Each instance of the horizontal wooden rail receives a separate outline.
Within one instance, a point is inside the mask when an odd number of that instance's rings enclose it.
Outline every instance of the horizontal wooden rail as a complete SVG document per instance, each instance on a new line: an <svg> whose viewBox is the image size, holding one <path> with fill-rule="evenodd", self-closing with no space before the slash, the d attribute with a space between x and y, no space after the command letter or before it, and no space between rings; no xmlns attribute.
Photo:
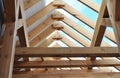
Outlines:
<svg viewBox="0 0 120 78"><path fill-rule="evenodd" d="M43 73L31 74L15 74L14 73L13 78L119 78L120 77L120 73L118 72L115 73L111 72L107 73L103 73L99 72L101 73L95 72L97 73L94 72L90 73L92 72L87 72L73 71L67 71L63 70L65 71L57 71L50 73L52 72L47 72L47 71Z"/></svg>
<svg viewBox="0 0 120 78"><path fill-rule="evenodd" d="M44 68L48 67L46 68L57 67L84 67L97 66L101 67L112 66L120 66L120 62L116 60L97 60L93 61L87 60L73 60L71 61L35 61L23 62L19 62L15 63L14 67L17 68Z"/></svg>
<svg viewBox="0 0 120 78"><path fill-rule="evenodd" d="M35 48L29 47L31 48L17 48L16 51L16 56L29 57L118 57L120 56L118 50L118 48L116 47L87 47L85 48L81 47L83 48L79 47L65 48L44 48L46 47L42 48Z"/></svg>

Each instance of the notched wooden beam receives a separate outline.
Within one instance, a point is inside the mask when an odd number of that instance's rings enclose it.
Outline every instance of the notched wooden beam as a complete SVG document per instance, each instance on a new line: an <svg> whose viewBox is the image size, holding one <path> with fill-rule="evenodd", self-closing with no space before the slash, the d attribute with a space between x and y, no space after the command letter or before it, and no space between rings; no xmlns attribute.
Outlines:
<svg viewBox="0 0 120 78"><path fill-rule="evenodd" d="M65 6L65 2L64 2L61 0L57 0L53 2L53 6L58 7L56 8L61 8Z"/></svg>
<svg viewBox="0 0 120 78"><path fill-rule="evenodd" d="M110 18L103 18L101 24L103 26L113 27L112 26L112 24Z"/></svg>
<svg viewBox="0 0 120 78"><path fill-rule="evenodd" d="M63 20L64 19L64 15L58 12L57 12L51 16L53 18L51 19L58 20Z"/></svg>
<svg viewBox="0 0 120 78"><path fill-rule="evenodd" d="M50 26L54 29L59 30L63 30L64 28L65 27L61 24L57 23L54 23Z"/></svg>

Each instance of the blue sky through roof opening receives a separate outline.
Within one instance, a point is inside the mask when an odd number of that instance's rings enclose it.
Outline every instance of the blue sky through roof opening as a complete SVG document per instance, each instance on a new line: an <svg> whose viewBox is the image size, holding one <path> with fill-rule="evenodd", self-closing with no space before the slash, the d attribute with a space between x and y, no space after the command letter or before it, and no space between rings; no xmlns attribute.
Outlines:
<svg viewBox="0 0 120 78"><path fill-rule="evenodd" d="M94 2L98 3L96 4L101 4L102 2L102 0L94 0Z"/></svg>

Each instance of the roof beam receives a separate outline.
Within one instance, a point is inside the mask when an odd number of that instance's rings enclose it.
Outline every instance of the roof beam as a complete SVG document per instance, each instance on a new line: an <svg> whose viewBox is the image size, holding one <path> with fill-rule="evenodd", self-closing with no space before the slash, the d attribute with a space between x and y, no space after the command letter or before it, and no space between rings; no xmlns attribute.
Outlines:
<svg viewBox="0 0 120 78"><path fill-rule="evenodd" d="M16 62L14 66L16 68L45 68L48 67L46 68L59 67L86 67L95 66L99 67L114 66L120 66L120 65L119 61L113 60L97 60L93 61L87 60L73 60L69 61L46 61L40 62L42 61L37 61L23 62Z"/></svg>
<svg viewBox="0 0 120 78"><path fill-rule="evenodd" d="M29 18L27 20L27 27L31 26L31 25L44 16L51 12L58 7L53 7L53 3L50 3L50 4L35 14Z"/></svg>
<svg viewBox="0 0 120 78"><path fill-rule="evenodd" d="M63 9L70 13L72 15L80 20L89 26L93 27L94 29L95 25L95 22L93 21L89 18L83 14L79 12L79 11L75 9L71 6L69 4L65 3L65 7L63 7Z"/></svg>
<svg viewBox="0 0 120 78"><path fill-rule="evenodd" d="M93 10L97 12L101 11L100 10L100 5L99 5L93 1L91 0L90 1L84 0L77 0L79 1L87 6Z"/></svg>
<svg viewBox="0 0 120 78"><path fill-rule="evenodd" d="M38 35L35 39L30 42L30 46L34 46L39 42L45 38L51 33L56 30L52 29L52 27L50 25L49 27ZM47 31L47 32L46 33L46 31Z"/></svg>
<svg viewBox="0 0 120 78"><path fill-rule="evenodd" d="M89 47L83 48L78 47L80 48L34 48L30 47L32 48L17 48L16 51L16 56L29 57L57 57L55 56L60 57L78 57L76 56L81 57L88 57L86 56L91 57L99 57L97 56L104 57L111 57L109 56L113 57L111 56L115 57L119 57L119 56L118 52L119 53L117 48L113 47L115 48L109 47L100 47L102 48L98 47L91 47L87 48Z"/></svg>
<svg viewBox="0 0 120 78"><path fill-rule="evenodd" d="M62 40L61 41L65 43L67 45L71 47L80 47L78 45L74 43L66 37L64 36L62 36Z"/></svg>
<svg viewBox="0 0 120 78"><path fill-rule="evenodd" d="M39 2L40 1L42 0L26 0L24 4L25 8L25 10L29 9L31 7L35 4Z"/></svg>
<svg viewBox="0 0 120 78"><path fill-rule="evenodd" d="M35 38L35 36L36 36L42 32L47 26L51 24L51 22L52 22L56 21L51 19L53 18L49 17L47 19L35 28L31 31L28 33L28 39L31 40Z"/></svg>
<svg viewBox="0 0 120 78"><path fill-rule="evenodd" d="M77 72L73 71L59 71L57 72L58 71L54 72L56 74L48 74L50 73L45 74L47 73L43 74L45 73L39 74L41 73L37 74L17 74L12 77L15 78L27 78L25 77L34 78L49 78L47 77L52 78L75 78L73 77L78 78L85 78L83 77L88 78L119 78L120 77L120 73L119 72L113 73L114 72L104 73L97 73L99 72L95 73L87 72L87 74L86 76L86 72L82 72L76 71ZM63 73L58 73L58 72L62 72Z"/></svg>
<svg viewBox="0 0 120 78"><path fill-rule="evenodd" d="M63 32L64 32L71 37L84 46L89 47L90 45L91 44L84 39L84 38L79 35L79 37L77 33L71 31L68 27L64 26Z"/></svg>

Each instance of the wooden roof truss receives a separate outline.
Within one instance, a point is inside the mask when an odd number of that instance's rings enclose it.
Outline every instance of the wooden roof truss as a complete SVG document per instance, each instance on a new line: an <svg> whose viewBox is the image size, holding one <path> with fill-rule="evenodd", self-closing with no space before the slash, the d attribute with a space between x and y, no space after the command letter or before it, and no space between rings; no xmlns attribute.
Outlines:
<svg viewBox="0 0 120 78"><path fill-rule="evenodd" d="M96 3L92 0L78 0L78 2L80 2L99 14L98 17L97 21L95 22L91 19L70 5L62 0L54 0L43 8L26 19L25 14L26 16L26 11L32 7L33 7L38 3L43 1L41 0L24 0L26 1L18 0L6 0L5 3L5 31L3 36L0 40L2 40L0 52L0 78L75 78L94 78L92 77L99 78L119 78L120 73L118 72L110 72L113 71L108 68L109 67L113 67L119 70L120 70L120 62L119 58L120 54L120 32L119 34L120 28L119 26L120 22L120 9L119 11L120 5L119 6L120 1L118 0L103 0L101 6ZM74 21L66 15L59 11L54 11L57 9L61 9L67 12L75 18L76 18L94 30L94 33L92 33ZM113 43L117 44L117 48L110 45L107 41L103 40L104 35L107 39L108 39L112 41ZM35 27L32 25L37 22L43 18L47 18L37 26ZM108 27L112 27L114 31L114 33L109 30L105 29ZM56 41L60 41L68 47L61 47L63 46ZM51 43L56 42L57 43L52 46L53 47L48 47ZM60 33L61 37L55 35L59 35L58 31L63 33ZM101 60L97 60L97 56L101 58ZM80 46L76 44L80 44L84 47L80 47ZM98 67L98 69L94 69L94 67ZM72 38L75 42L71 41ZM33 26L31 30L29 29ZM84 61L83 59L79 58L84 58ZM18 37L19 39L15 38ZM88 39L89 41L85 40ZM45 16L48 15L47 17Z"/></svg>

